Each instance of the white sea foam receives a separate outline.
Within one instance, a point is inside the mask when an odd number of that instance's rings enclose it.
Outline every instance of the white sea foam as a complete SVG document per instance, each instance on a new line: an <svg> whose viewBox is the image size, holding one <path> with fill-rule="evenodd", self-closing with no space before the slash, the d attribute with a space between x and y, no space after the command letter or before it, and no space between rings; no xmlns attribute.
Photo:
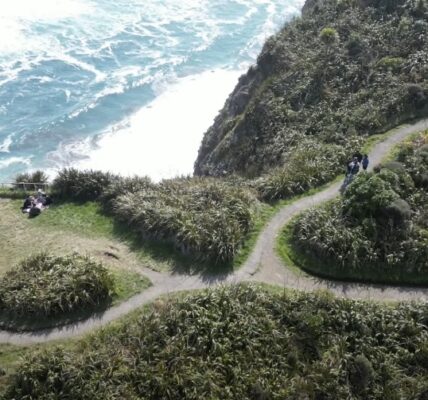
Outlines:
<svg viewBox="0 0 428 400"><path fill-rule="evenodd" d="M299 15L300 11L304 4L305 0L294 0L288 3L287 5L279 7L274 3L269 0L252 0L249 2L254 2L258 4L264 4L267 6L268 16L259 34L254 36L240 52L241 55L247 54L252 59L256 59L260 51L260 49L263 45L268 37L272 35L278 30L278 26L282 23L289 20L294 16ZM243 63L239 66L242 68L248 65L248 63ZM248 3L248 0L238 0L244 3Z"/></svg>
<svg viewBox="0 0 428 400"><path fill-rule="evenodd" d="M28 166L31 165L31 159L30 157L26 158L22 157L12 157L2 160L0 160L0 169L3 169L8 167L13 164L18 164L16 163L24 164Z"/></svg>
<svg viewBox="0 0 428 400"><path fill-rule="evenodd" d="M4 143L0 143L0 153L9 153L10 151L10 146L13 142L12 137L12 135L8 135L10 136L7 136L3 142Z"/></svg>
<svg viewBox="0 0 428 400"><path fill-rule="evenodd" d="M106 77L106 74L98 70L92 65L83 61L79 60L71 55L63 54L57 58L64 62L79 68L86 71L90 72L94 74L95 80L95 82L99 82L103 81Z"/></svg>
<svg viewBox="0 0 428 400"><path fill-rule="evenodd" d="M140 86L151 84L151 90L157 97L151 104L99 135L98 149L94 152L93 131L89 135L91 139L71 143L66 138L52 157L57 165L70 165L83 154L87 159L78 162L80 167L109 169L126 174L140 173L150 175L157 179L178 174L191 173L203 133L209 126L234 86L240 73L229 69L245 70L255 59L266 37L273 33L289 15L297 14L303 0L167 0L16 0L10 1L0 0L0 87L6 94L10 90L8 82L21 79L39 79L41 83L52 82L42 88L49 92L65 82L66 87L61 87L67 107L60 122L67 122L66 132L75 124L77 135L82 126L91 127L91 117L102 116L103 106L108 105L115 121L135 107L135 96L123 96L124 102L118 110L113 109L115 102L103 102L104 98L115 94L119 100L121 94ZM247 43L243 49L234 48L228 39L242 33ZM214 72L207 72L178 80L177 77L209 68L219 68ZM237 56L226 60L221 53L222 43ZM100 106L101 114L96 110L80 120L79 115ZM43 77L47 69L54 72L54 77ZM6 142L0 144L0 149L8 150L10 145ZM62 63L73 66L77 69L61 68ZM133 99L132 107L127 107L127 98ZM0 115L5 108L8 104L0 105ZM29 88L37 86L38 82L30 82ZM50 116L46 114L46 123L52 123ZM144 87L134 93L146 93ZM19 145L19 135L12 139ZM40 64L42 73L37 73ZM249 31L245 25L250 22Z"/></svg>
<svg viewBox="0 0 428 400"><path fill-rule="evenodd" d="M93 8L90 1L68 0L15 0L11 1L0 1L0 52L16 52L34 47L39 38L28 37L25 33L28 23L39 21L49 21L79 16L79 15L92 12Z"/></svg>
<svg viewBox="0 0 428 400"><path fill-rule="evenodd" d="M92 10L91 1L67 0L40 0L36 1L32 0L15 0L11 1L2 1L0 4L0 17L25 19L38 20L42 19L47 20L56 20L61 18L72 17L87 13Z"/></svg>
<svg viewBox="0 0 428 400"><path fill-rule="evenodd" d="M76 164L81 169L93 168L128 175L136 174L147 175L156 180L183 174L191 174L193 170L193 164L203 135L224 103L225 99L237 82L240 72L235 71L215 70L182 79L172 86L149 105L140 110L127 121L124 127L115 127L98 141L98 149L89 154L88 158ZM87 143L78 146L80 155L87 148Z"/></svg>

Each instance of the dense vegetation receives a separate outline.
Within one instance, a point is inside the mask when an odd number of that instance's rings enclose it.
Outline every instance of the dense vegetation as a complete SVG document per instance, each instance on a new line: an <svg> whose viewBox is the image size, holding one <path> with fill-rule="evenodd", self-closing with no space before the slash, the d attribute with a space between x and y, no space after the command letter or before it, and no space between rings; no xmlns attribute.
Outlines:
<svg viewBox="0 0 428 400"><path fill-rule="evenodd" d="M52 256L44 252L30 257L21 262L17 267L12 269L0 278L0 315L7 319L34 318L32 319L43 318L61 317L65 314L83 310L87 311L95 308L110 301L114 291L113 280L106 268L89 258L75 254L61 257Z"/></svg>
<svg viewBox="0 0 428 400"><path fill-rule="evenodd" d="M35 189L36 190L40 188L44 188L44 185L48 183L48 177L42 170L38 170L30 173L26 172L18 174L15 178L15 182L14 187L18 189L22 189L27 190ZM30 183L31 185L27 184Z"/></svg>
<svg viewBox="0 0 428 400"><path fill-rule="evenodd" d="M149 311L103 331L83 342L73 351L59 348L26 357L10 384L4 399L154 399L240 399L425 399L428 393L428 335L426 306L413 304L390 306L336 299L321 294L271 294L259 288L240 286L217 289L189 296L183 299L152 307Z"/></svg>
<svg viewBox="0 0 428 400"><path fill-rule="evenodd" d="M317 273L335 277L401 283L428 284L428 134L420 134L412 141L401 148L396 161L387 163L376 169L374 173L362 173L349 185L342 198L325 206L308 211L298 218L292 231L292 246L307 257L304 267Z"/></svg>
<svg viewBox="0 0 428 400"><path fill-rule="evenodd" d="M149 236L159 239L165 239L172 242L185 254L191 254L204 260L208 259L221 262L231 261L252 225L252 216L255 200L251 193L243 189L235 188L225 182L201 179L184 179L178 180L165 181L157 185L155 189L139 191L122 195L117 198L113 213L118 219L131 225L144 237Z"/></svg>
<svg viewBox="0 0 428 400"><path fill-rule="evenodd" d="M298 186L313 186L329 180L345 161L346 153L339 148L358 148L355 139L385 131L411 118L428 115L428 8L426 0L370 0L366 1L348 0L343 1L329 0L307 1L303 16L286 25L282 31L267 41L256 65L243 76L222 111L204 137L195 166L195 174L223 176L234 172L249 177L263 176L259 183L261 194L266 198L284 197L299 190Z"/></svg>
<svg viewBox="0 0 428 400"><path fill-rule="evenodd" d="M346 145L325 144L313 141L314 140L301 141L298 148L296 148L290 156L288 162L281 167L274 168L270 173L252 181L251 185L256 188L259 198L266 201L276 200L291 197L330 181L343 172L344 168L351 154L357 149L361 147L362 140L354 138L346 143Z"/></svg>
<svg viewBox="0 0 428 400"><path fill-rule="evenodd" d="M236 253L252 227L254 215L257 210L257 201L251 190L232 180L222 180L206 178L180 178L163 181L157 184L144 177L125 178L97 171L78 171L74 169L65 169L59 173L53 184L53 189L58 197L79 201L98 200L102 205L104 210L111 215L119 222L128 225L143 239L163 240L171 243L184 254L206 261L225 263L232 261Z"/></svg>

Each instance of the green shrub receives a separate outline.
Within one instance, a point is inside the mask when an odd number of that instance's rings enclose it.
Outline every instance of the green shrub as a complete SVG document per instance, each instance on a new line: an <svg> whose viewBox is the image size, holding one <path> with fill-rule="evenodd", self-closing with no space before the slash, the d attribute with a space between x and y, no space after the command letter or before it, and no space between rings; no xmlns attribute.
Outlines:
<svg viewBox="0 0 428 400"><path fill-rule="evenodd" d="M382 57L377 63L377 67L383 70L385 70L395 72L399 70L400 70L401 66L403 65L404 61L402 58L398 57Z"/></svg>
<svg viewBox="0 0 428 400"><path fill-rule="evenodd" d="M383 168L385 168L394 172L400 172L405 171L405 166L404 164L397 161L390 161L386 163L379 166L379 171Z"/></svg>
<svg viewBox="0 0 428 400"><path fill-rule="evenodd" d="M226 182L218 180L206 179L178 179L163 182L157 185L148 185L145 189L127 193L117 198L113 205L113 215L120 221L129 225L143 237L171 241L183 254L191 254L202 260L211 260L219 262L226 262L231 261L251 228L256 204L254 196L248 190L241 188L234 188Z"/></svg>
<svg viewBox="0 0 428 400"><path fill-rule="evenodd" d="M82 171L72 168L60 170L53 182L52 189L55 195L60 198L67 200L86 201L92 201L98 199L107 187L119 179L119 177L110 173L99 171L88 170Z"/></svg>
<svg viewBox="0 0 428 400"><path fill-rule="evenodd" d="M425 360L428 334L425 304L405 304L386 306L340 299L320 294L271 294L259 288L240 286L214 289L152 306L147 313L134 316L79 343L73 351L59 347L24 357L11 381L3 399L66 399L81 400L104 399L189 400L212 399L375 399L418 399L428 388L428 368Z"/></svg>
<svg viewBox="0 0 428 400"><path fill-rule="evenodd" d="M322 42L328 45L330 45L337 41L338 39L338 34L336 30L336 29L329 27L325 27L327 28L323 28L320 33L320 38Z"/></svg>
<svg viewBox="0 0 428 400"><path fill-rule="evenodd" d="M343 196L343 211L356 219L373 218L379 217L384 209L395 200L399 198L399 195L392 189L391 184L380 177L379 174L374 174L369 173L358 175L348 187Z"/></svg>
<svg viewBox="0 0 428 400"><path fill-rule="evenodd" d="M428 275L428 253L427 216L428 192L420 185L422 174L428 165L418 156L425 143L420 137L426 137L426 133L419 136L412 143L404 145L398 156L399 162L391 162L384 165L373 173L359 174L348 187L341 199L323 207L308 211L299 216L293 227L291 245L298 253L305 256L304 266L315 273L342 279L354 279L386 282L426 284Z"/></svg>
<svg viewBox="0 0 428 400"><path fill-rule="evenodd" d="M346 44L346 47L350 56L355 57L359 55L364 49L365 45L360 35L353 33Z"/></svg>
<svg viewBox="0 0 428 400"><path fill-rule="evenodd" d="M43 253L39 253L21 262L19 266L7 272L0 280L0 313L11 318L49 318L81 310L93 309L102 304L109 302L114 290L112 278L106 269L100 264L87 257L83 257L76 254L62 257L57 257Z"/></svg>
<svg viewBox="0 0 428 400"><path fill-rule="evenodd" d="M359 138L355 138L346 146L341 146L329 144L324 144L310 140L305 140L295 147L283 168L278 168L256 180L255 185L259 193L260 198L268 201L287 198L323 184L334 178L344 170L344 167L353 148L358 148L361 142Z"/></svg>
<svg viewBox="0 0 428 400"><path fill-rule="evenodd" d="M156 188L149 177L143 177L135 176L133 177L121 177L118 179L116 179L104 189L101 195L98 199L102 205L105 211L111 212L114 207L116 201L119 196L127 194L132 194L141 191Z"/></svg>
<svg viewBox="0 0 428 400"><path fill-rule="evenodd" d="M385 208L385 212L386 216L390 218L393 222L393 226L399 227L403 226L410 218L412 214L412 211L410 206L405 200L401 199L396 199Z"/></svg>
<svg viewBox="0 0 428 400"><path fill-rule="evenodd" d="M358 394L366 390L372 382L375 375L375 372L372 365L368 359L363 355L357 355L352 361L349 366L349 379L356 393Z"/></svg>
<svg viewBox="0 0 428 400"><path fill-rule="evenodd" d="M48 176L42 171L38 170L31 173L27 173L29 172L18 174L15 178L15 188L19 189L36 190L40 188L43 189L48 182ZM30 182L33 185L25 185Z"/></svg>

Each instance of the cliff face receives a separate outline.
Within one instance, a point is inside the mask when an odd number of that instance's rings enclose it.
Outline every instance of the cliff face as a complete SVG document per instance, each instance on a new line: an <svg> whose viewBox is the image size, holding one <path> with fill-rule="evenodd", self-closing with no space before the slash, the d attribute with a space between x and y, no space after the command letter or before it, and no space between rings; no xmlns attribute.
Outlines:
<svg viewBox="0 0 428 400"><path fill-rule="evenodd" d="M426 0L324 0L307 0L301 17L288 24L277 34L267 41L255 65L242 77L212 126L205 134L195 165L195 175L223 175L234 173L252 177L268 173L272 168L286 165L291 155L302 143L315 142L330 145L346 146L352 136L371 134L383 131L413 117L428 114L428 8Z"/></svg>

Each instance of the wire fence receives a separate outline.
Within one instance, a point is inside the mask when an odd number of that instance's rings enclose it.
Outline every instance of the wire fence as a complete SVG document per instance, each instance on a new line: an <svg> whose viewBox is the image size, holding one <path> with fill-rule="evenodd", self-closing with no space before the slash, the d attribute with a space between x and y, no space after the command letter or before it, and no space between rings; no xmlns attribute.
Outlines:
<svg viewBox="0 0 428 400"><path fill-rule="evenodd" d="M39 189L46 191L49 187L49 183L44 183L22 182L7 182L1 183L0 181L0 189L7 190L5 189L11 190L32 191L36 191Z"/></svg>

